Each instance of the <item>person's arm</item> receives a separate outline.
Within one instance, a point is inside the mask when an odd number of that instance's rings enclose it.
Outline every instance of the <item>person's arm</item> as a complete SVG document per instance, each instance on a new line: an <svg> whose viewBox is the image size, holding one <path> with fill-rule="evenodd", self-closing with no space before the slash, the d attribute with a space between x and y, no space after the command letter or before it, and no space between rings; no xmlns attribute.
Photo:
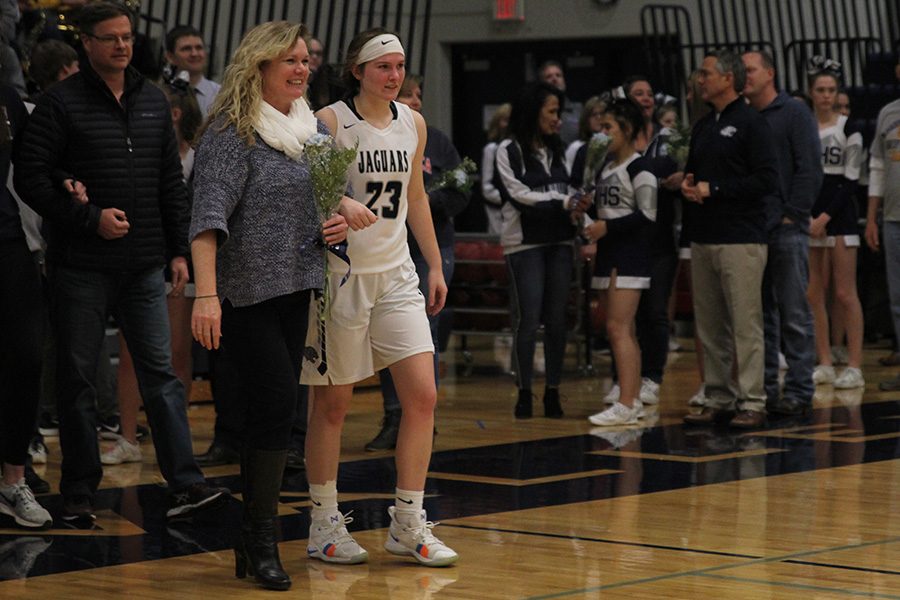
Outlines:
<svg viewBox="0 0 900 600"><path fill-rule="evenodd" d="M469 194L452 187L446 187L432 191L428 194L430 207L433 217L453 218L464 210L469 201ZM427 149L432 161L432 167L438 167L442 173L455 169L462 162L456 149L448 137L438 130L431 128Z"/></svg>
<svg viewBox="0 0 900 600"><path fill-rule="evenodd" d="M481 167L481 184L482 196L486 202L496 207L502 206L502 198L500 192L495 186L493 181L495 170L495 159L498 145L495 143L489 143L483 148Z"/></svg>
<svg viewBox="0 0 900 600"><path fill-rule="evenodd" d="M442 262L436 238L422 173L422 163L427 134L424 118L419 113L412 111L419 138L415 156L412 162L409 188L407 192L408 206L407 222L429 267L427 308L428 314L435 315L442 309L446 300L447 288L443 275Z"/></svg>
<svg viewBox="0 0 900 600"><path fill-rule="evenodd" d="M193 305L191 320L191 326L193 337L207 350L218 349L221 337L221 307L217 293L216 282L216 268L217 234L215 230L205 230L197 235L191 243L191 252L196 283L196 295Z"/></svg>
<svg viewBox="0 0 900 600"><path fill-rule="evenodd" d="M363 204L346 195L342 197L337 213L345 218L347 224L352 230L357 231L363 229L376 222L378 218L372 211ZM327 107L319 110L315 114L316 118L325 125L329 133L333 134L337 127L337 116L331 108Z"/></svg>
<svg viewBox="0 0 900 600"><path fill-rule="evenodd" d="M510 161L510 148L515 142L510 140L501 144L497 151L495 164L503 187L511 200L525 206L545 208L551 210L564 210L564 203L567 199L566 194L556 191L534 191L519 178Z"/></svg>
<svg viewBox="0 0 900 600"><path fill-rule="evenodd" d="M50 94L45 94L34 110L23 133L14 156L14 187L23 201L45 219L70 232L87 236L97 235L101 219L101 209L93 204L74 201L61 185L62 181L57 179L63 160L63 154L68 144L68 131L66 125L65 107ZM109 212L118 209L104 209Z"/></svg>
<svg viewBox="0 0 900 600"><path fill-rule="evenodd" d="M870 249L877 252L880 248L879 235L877 220L878 213L884 196L885 181L886 177L884 159L884 149L881 136L884 122L884 112L879 114L875 131L875 138L870 147L868 199L865 238Z"/></svg>
<svg viewBox="0 0 900 600"><path fill-rule="evenodd" d="M189 206L187 188L183 179L183 171L174 130L171 120L170 111L165 111L164 118L160 177L159 202L163 229L172 278L172 296L179 296L189 279L187 259L190 250L188 244L188 230L190 222Z"/></svg>

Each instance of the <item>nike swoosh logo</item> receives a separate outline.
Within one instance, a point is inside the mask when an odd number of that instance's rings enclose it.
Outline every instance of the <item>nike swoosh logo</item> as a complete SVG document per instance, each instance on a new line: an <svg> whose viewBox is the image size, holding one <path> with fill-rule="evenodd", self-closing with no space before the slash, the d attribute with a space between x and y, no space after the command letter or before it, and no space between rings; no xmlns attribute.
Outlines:
<svg viewBox="0 0 900 600"><path fill-rule="evenodd" d="M343 125L343 128L346 129L353 127L356 123L351 123L353 124L347 124Z"/></svg>
<svg viewBox="0 0 900 600"><path fill-rule="evenodd" d="M381 45L385 45L391 42L393 40L386 40L388 41L383 41L382 40Z"/></svg>
<svg viewBox="0 0 900 600"><path fill-rule="evenodd" d="M321 507L322 505L321 503L317 502L314 500L312 500L312 503L316 506Z"/></svg>
<svg viewBox="0 0 900 600"><path fill-rule="evenodd" d="M397 498L402 502L408 504L413 504L413 502L412 500L408 500L401 498Z"/></svg>

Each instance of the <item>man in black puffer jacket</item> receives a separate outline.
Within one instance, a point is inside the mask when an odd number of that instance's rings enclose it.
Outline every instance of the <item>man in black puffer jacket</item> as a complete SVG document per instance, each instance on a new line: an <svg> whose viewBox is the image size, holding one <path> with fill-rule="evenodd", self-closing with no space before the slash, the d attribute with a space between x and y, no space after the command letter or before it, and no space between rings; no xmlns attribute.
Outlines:
<svg viewBox="0 0 900 600"><path fill-rule="evenodd" d="M79 73L50 88L40 101L27 128L15 161L15 185L20 197L44 218L49 227L48 256L52 306L58 344L57 381L62 457L61 492L64 497L63 520L92 520L94 496L102 476L97 440L94 380L108 313L113 312L127 339L154 439L158 463L173 495L168 517L185 516L201 508L212 508L227 497L228 490L208 487L193 458L184 389L171 366L171 347L163 271L168 260L172 275L173 293L179 294L188 280L187 257L188 201L168 103L164 94L129 66L134 36L131 13L121 5L99 1L83 8L80 23L87 60Z"/></svg>

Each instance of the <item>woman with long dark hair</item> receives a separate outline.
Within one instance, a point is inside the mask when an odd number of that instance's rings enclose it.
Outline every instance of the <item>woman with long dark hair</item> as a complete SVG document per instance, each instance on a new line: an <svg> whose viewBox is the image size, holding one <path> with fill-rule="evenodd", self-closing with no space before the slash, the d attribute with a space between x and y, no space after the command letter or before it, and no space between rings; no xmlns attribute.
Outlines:
<svg viewBox="0 0 900 600"><path fill-rule="evenodd" d="M558 88L542 83L527 86L513 104L510 122L510 137L499 145L496 156L496 170L503 202L501 243L510 273L510 290L513 310L514 362L519 396L514 411L516 418L532 418L532 390L533 362L537 331L542 322L544 326L545 370L544 416L556 419L563 416L559 392L566 341L566 312L573 273L573 249L575 230L569 210L573 202L561 141L558 134L563 97Z"/></svg>

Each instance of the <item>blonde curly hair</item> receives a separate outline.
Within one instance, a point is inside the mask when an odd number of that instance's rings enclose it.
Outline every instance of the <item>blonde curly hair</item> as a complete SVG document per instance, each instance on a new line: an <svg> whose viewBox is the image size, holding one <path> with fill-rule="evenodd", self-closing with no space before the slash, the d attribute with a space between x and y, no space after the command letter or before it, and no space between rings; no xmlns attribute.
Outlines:
<svg viewBox="0 0 900 600"><path fill-rule="evenodd" d="M221 130L233 124L236 128L238 135L250 145L256 144L253 124L262 101L262 87L263 81L261 67L268 62L274 60L292 50L298 40L302 39L308 44L311 37L310 32L304 24L285 21L275 21L258 25L246 33L226 69L221 87L211 107L204 129L214 123L222 122L217 126Z"/></svg>

